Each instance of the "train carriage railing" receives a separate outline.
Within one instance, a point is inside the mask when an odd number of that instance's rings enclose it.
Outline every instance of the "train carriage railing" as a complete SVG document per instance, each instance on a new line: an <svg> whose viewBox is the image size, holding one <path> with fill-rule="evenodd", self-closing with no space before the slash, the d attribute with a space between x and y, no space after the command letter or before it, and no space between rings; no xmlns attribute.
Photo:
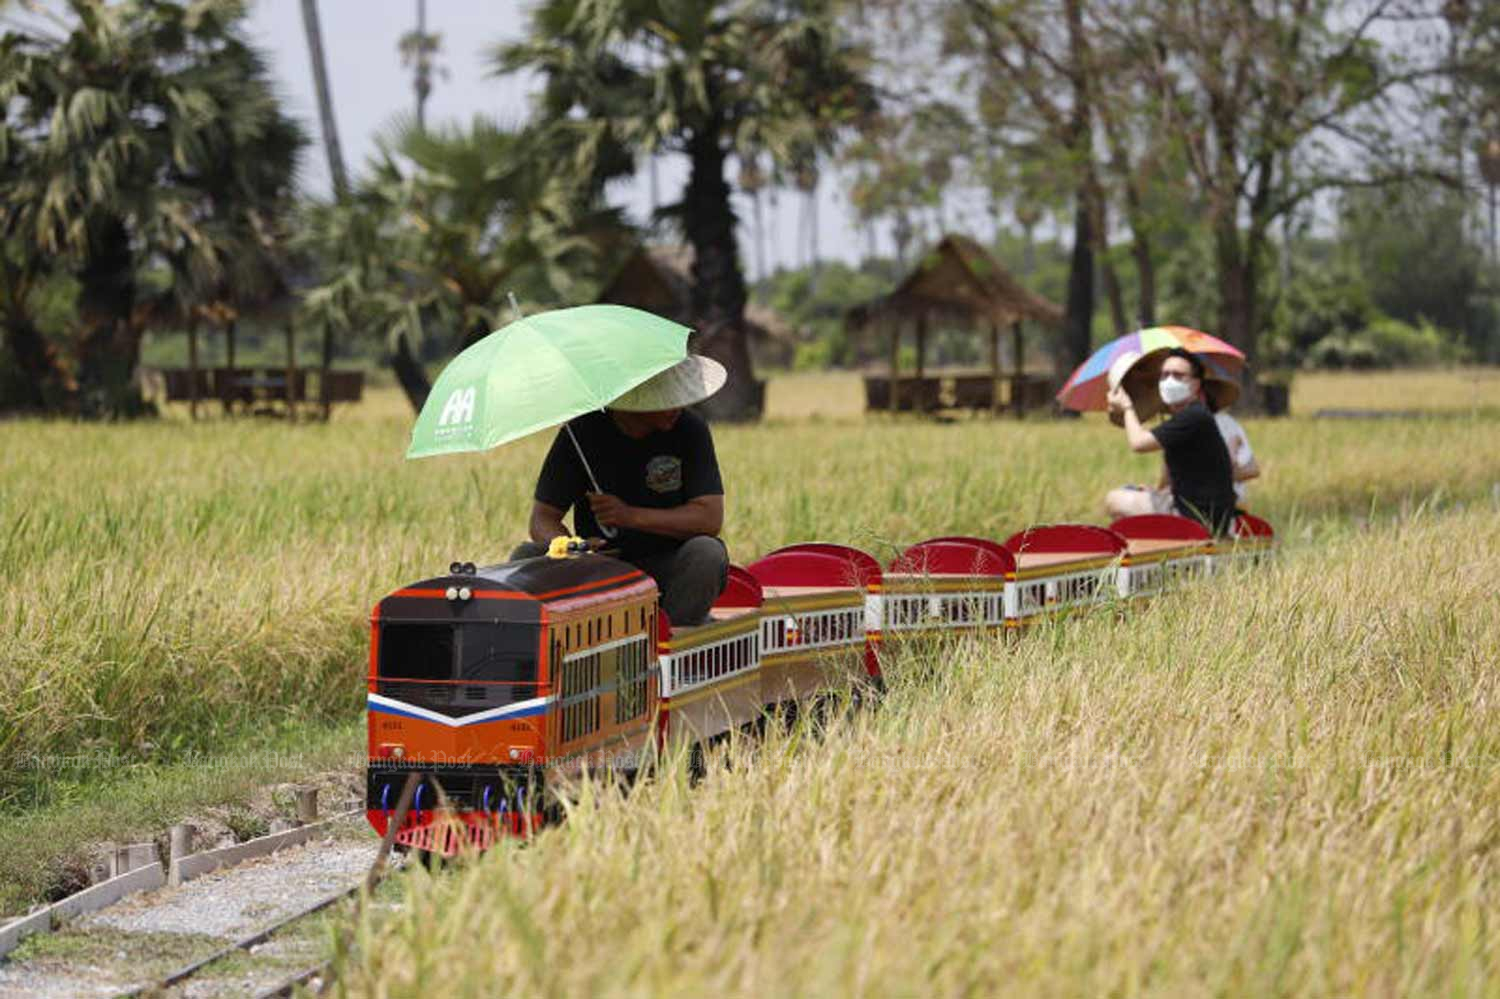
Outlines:
<svg viewBox="0 0 1500 999"><path fill-rule="evenodd" d="M1007 593L1007 622L1017 626L1044 615L1067 612L1096 604L1113 598L1117 581L1117 571L1126 551L1126 541L1113 531L1092 525L1076 524L1058 524L1033 527L1010 536L1002 545L1016 560L1015 585Z"/></svg>
<svg viewBox="0 0 1500 999"><path fill-rule="evenodd" d="M891 561L884 574L882 596L883 632L894 637L934 630L998 628L1006 626L1007 591L1014 586L1015 559L1011 553L995 542L970 537L941 537L915 544Z"/></svg>
<svg viewBox="0 0 1500 999"><path fill-rule="evenodd" d="M1202 524L1186 517L1170 514L1149 514L1122 518L1111 524L1110 529L1126 540L1127 550L1118 572L1117 591L1121 599L1152 596L1189 578L1203 574L1209 570L1213 549L1213 536Z"/></svg>
<svg viewBox="0 0 1500 999"><path fill-rule="evenodd" d="M741 567L731 565L725 590L715 602L708 624L688 627L676 627L667 622L664 611L661 617L666 626L660 645L661 697L672 698L726 678L753 671L759 667L762 651L760 607L762 602L759 584Z"/></svg>
<svg viewBox="0 0 1500 999"><path fill-rule="evenodd" d="M752 563L747 569L761 587L766 600L762 612L762 655L766 658L845 648L860 651L868 676L880 676L875 648L882 636L880 603L883 574L878 562L866 552L848 546L814 542L783 547Z"/></svg>

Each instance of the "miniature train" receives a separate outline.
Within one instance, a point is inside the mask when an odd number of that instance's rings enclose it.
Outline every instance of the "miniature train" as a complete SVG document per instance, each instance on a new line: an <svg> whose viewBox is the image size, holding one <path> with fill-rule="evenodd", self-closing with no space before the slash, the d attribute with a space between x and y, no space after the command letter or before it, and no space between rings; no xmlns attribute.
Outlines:
<svg viewBox="0 0 1500 999"><path fill-rule="evenodd" d="M1079 524L1036 526L1000 542L968 537L939 537L911 546L884 568L868 553L838 544L810 543L784 547L743 568L734 566L706 624L675 628L658 605L656 583L634 567L604 555L572 552L486 567L454 563L448 574L404 587L383 598L372 612L368 698L367 819L384 836L409 774L422 775L394 841L404 847L445 855L490 846L498 835L524 835L553 817L543 794L546 780L582 769L632 771L646 755L678 743L705 744L785 703L803 703L833 690L881 686L881 645L935 632L1019 628L1041 618L1115 600L1151 597L1182 577L1214 571L1230 560L1258 559L1274 546L1274 532L1263 519L1241 514L1228 538L1216 539L1194 521L1170 515L1128 517L1106 528Z"/></svg>

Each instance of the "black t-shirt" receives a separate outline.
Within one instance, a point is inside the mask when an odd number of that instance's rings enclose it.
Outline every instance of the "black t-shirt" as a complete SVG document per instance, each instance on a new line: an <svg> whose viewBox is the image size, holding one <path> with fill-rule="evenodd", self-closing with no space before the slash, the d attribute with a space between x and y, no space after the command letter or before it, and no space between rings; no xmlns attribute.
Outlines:
<svg viewBox="0 0 1500 999"><path fill-rule="evenodd" d="M624 434L607 413L594 411L569 422L603 492L612 494L630 506L664 509L680 506L699 496L724 493L711 434L704 420L690 412L683 412L671 430L636 439ZM556 437L540 472L534 496L537 501L565 511L573 509L573 531L581 537L604 537L585 495L591 488L584 468L565 428ZM682 540L648 532L621 529L615 541L626 560L673 551L682 544Z"/></svg>
<svg viewBox="0 0 1500 999"><path fill-rule="evenodd" d="M1151 431L1163 449L1172 486L1174 505L1178 513L1205 523L1215 533L1221 534L1227 531L1235 506L1232 465L1227 447L1212 414L1203 402L1196 400Z"/></svg>

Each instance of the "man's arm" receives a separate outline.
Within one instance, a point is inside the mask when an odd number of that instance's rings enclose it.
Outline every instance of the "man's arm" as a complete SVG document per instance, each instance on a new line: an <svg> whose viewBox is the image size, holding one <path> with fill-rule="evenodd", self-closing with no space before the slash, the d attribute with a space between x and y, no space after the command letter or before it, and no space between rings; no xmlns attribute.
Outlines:
<svg viewBox="0 0 1500 999"><path fill-rule="evenodd" d="M1161 450L1161 445L1153 434L1142 425L1135 411L1133 403L1123 388L1117 387L1109 392L1108 401L1110 405L1122 411L1124 427L1128 444L1133 452L1144 453Z"/></svg>
<svg viewBox="0 0 1500 999"><path fill-rule="evenodd" d="M529 522L529 535L534 542L546 544L556 537L569 535L563 523L565 511L540 501L534 501Z"/></svg>
<svg viewBox="0 0 1500 999"><path fill-rule="evenodd" d="M1245 481L1259 477L1261 471L1256 460L1253 457L1241 465L1236 465L1234 472L1234 481Z"/></svg>
<svg viewBox="0 0 1500 999"><path fill-rule="evenodd" d="M722 494L700 495L677 507L660 509L629 506L613 495L590 493L588 498L596 519L602 524L683 539L699 535L717 536L723 528L724 498Z"/></svg>

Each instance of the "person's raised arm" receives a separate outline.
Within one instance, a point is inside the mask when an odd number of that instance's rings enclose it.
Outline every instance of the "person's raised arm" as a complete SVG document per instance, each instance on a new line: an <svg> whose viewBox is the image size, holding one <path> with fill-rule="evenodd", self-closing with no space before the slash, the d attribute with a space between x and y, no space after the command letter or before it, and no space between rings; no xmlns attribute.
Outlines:
<svg viewBox="0 0 1500 999"><path fill-rule="evenodd" d="M1261 473L1259 466L1255 459L1252 457L1243 464L1237 464L1234 470L1234 481L1245 481L1259 477Z"/></svg>
<svg viewBox="0 0 1500 999"><path fill-rule="evenodd" d="M1142 425L1127 392L1122 387L1117 387L1109 392L1108 403L1122 412L1124 427L1128 443L1132 451L1138 453L1146 453L1161 450L1161 445L1155 436Z"/></svg>

